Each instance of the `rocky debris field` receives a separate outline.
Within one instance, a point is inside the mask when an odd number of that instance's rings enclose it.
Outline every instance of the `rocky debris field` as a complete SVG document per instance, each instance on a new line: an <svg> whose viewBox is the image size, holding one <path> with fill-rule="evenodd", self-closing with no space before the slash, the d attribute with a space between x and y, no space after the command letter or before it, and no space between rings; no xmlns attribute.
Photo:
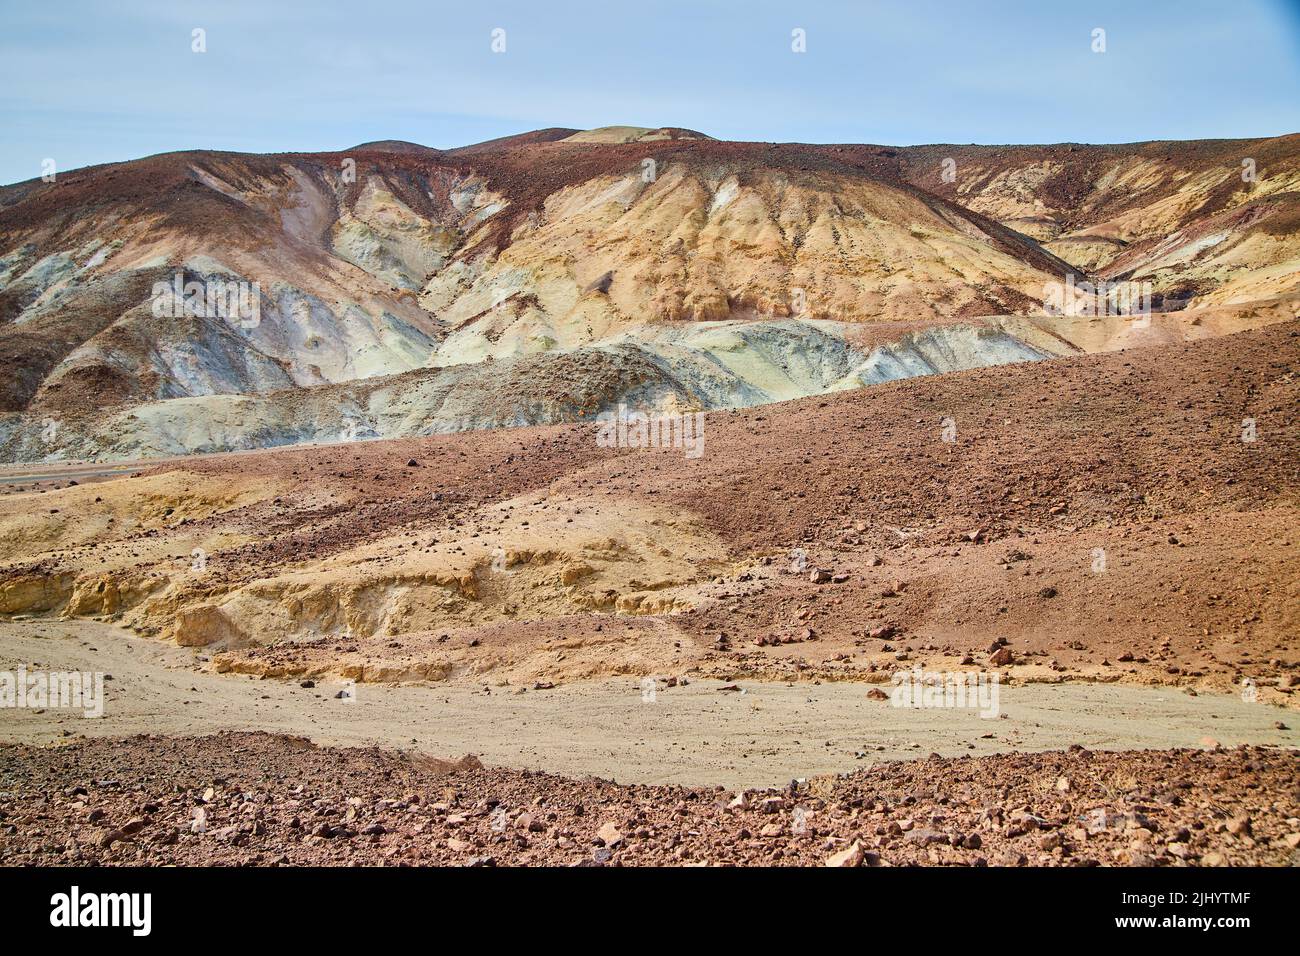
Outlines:
<svg viewBox="0 0 1300 956"><path fill-rule="evenodd" d="M301 738L252 733L191 738L148 736L80 742L57 748L12 746L0 749L0 863L7 865L720 865L1209 866L1284 865L1300 859L1300 759L1295 752L1261 748L1100 753L1075 746L1060 752L882 763L847 775L814 778L766 791L619 785L591 777L576 781L538 772L485 768L471 755L454 762L380 750L320 748Z"/></svg>

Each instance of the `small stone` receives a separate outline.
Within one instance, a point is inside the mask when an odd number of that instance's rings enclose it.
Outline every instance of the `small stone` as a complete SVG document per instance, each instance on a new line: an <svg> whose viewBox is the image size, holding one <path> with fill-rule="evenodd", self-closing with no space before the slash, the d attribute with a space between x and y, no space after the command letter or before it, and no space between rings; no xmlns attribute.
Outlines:
<svg viewBox="0 0 1300 956"><path fill-rule="evenodd" d="M945 845L949 843L950 839L948 835L932 829L912 829L905 833L904 839L908 842L928 846L934 844Z"/></svg>
<svg viewBox="0 0 1300 956"><path fill-rule="evenodd" d="M612 848L623 841L624 837L618 829L616 825L612 822L607 822L598 830L596 835L603 842L604 846Z"/></svg>
<svg viewBox="0 0 1300 956"><path fill-rule="evenodd" d="M850 846L828 857L825 862L826 867L856 867L861 866L864 856L863 851L858 841L854 841Z"/></svg>
<svg viewBox="0 0 1300 956"><path fill-rule="evenodd" d="M530 813L525 813L520 815L516 822L517 826L529 832L543 832L547 829L545 823L534 814Z"/></svg>

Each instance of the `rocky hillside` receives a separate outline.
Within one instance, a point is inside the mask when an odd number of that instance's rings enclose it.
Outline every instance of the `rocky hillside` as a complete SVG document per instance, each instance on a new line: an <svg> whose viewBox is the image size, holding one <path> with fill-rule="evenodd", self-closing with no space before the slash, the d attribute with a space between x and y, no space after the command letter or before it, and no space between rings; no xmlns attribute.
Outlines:
<svg viewBox="0 0 1300 956"><path fill-rule="evenodd" d="M1296 294L1300 277L1300 134L1269 139L1142 143L1118 146L1065 145L1032 147L927 146L900 151L902 173L907 180L1035 238L1056 255L1101 278L1150 281L1170 307L1248 301ZM952 175L944 179L944 162L950 158Z"/></svg>
<svg viewBox="0 0 1300 956"><path fill-rule="evenodd" d="M652 409L741 407L909 376L1138 343L1125 327L1059 327L1005 318L1041 314L1045 286L1069 275L1152 281L1157 304L1187 316L1162 324L1161 342L1292 318L1300 282L1295 234L1300 138L1105 147L935 147L815 146L719 142L687 129L610 127L588 132L552 128L447 152L389 140L322 154L177 153L65 173L0 189L0 359L17 372L0 384L0 461L119 458L579 419L624 401ZM1242 158L1254 159L1255 181L1242 182Z"/></svg>
<svg viewBox="0 0 1300 956"><path fill-rule="evenodd" d="M1266 703L1290 701L1300 680L1293 636L1300 627L1300 434L1296 429L1300 321L1200 341L911 378L758 408L708 414L698 457L679 449L602 447L592 423L197 456L99 481L46 465L20 483L0 484L0 617L99 619L211 653L213 667L267 677L548 682L623 675L691 673L721 678L885 680L903 660L950 671L977 661L1032 681L1121 680L1227 692L1249 675Z"/></svg>

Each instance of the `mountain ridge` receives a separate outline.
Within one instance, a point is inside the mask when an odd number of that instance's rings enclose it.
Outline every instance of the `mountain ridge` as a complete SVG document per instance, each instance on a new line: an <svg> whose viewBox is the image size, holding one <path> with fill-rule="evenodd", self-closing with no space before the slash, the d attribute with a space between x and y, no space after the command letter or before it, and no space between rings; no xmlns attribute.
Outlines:
<svg viewBox="0 0 1300 956"><path fill-rule="evenodd" d="M1069 280L1150 282L1157 309L1185 314L1161 334L1195 335L1196 318L1228 331L1286 318L1300 287L1300 137L1116 146L904 146L729 143L684 130L613 127L584 143L573 130L550 128L445 151L389 139L338 152L254 154L190 150L61 173L53 183L33 181L0 188L0 356L21 371L0 390L0 457L72 454L35 439L43 423L172 400L261 395L443 368L585 350L601 363L632 348L650 386L639 391L647 401L723 408L813 392L839 380L810 366L791 374L789 343L830 359L813 321L831 322L836 342L847 343L856 325L949 323L957 341L980 342L973 319L1043 315L1046 288ZM257 289L258 323L217 315L158 316L156 292L178 278L205 287L229 283ZM561 362L532 363L539 380L515 383L522 407L541 407ZM121 446L120 437L100 435L77 444L78 455ZM1042 350L1019 340L989 361ZM726 372L725 382L702 377L701 358ZM747 332L707 332L707 323L731 323ZM941 364L962 368L983 346ZM614 405L628 396L611 392L594 400ZM718 358L737 348L745 367Z"/></svg>

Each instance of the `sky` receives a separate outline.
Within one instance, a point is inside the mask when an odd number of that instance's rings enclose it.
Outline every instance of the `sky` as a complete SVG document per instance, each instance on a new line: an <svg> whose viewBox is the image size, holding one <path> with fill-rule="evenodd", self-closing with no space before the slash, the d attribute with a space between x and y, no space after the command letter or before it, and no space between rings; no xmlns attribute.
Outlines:
<svg viewBox="0 0 1300 956"><path fill-rule="evenodd" d="M801 0L597 0L417 2L413 0L97 0L0 0L0 184L38 177L47 157L61 170L181 149L216 149L259 152L336 150L376 139L404 139L443 149L543 127L680 126L735 140L882 144L1107 142L1276 135L1300 131L1300 0L1003 0ZM794 52L793 30L804 30L806 52ZM202 29L207 52L194 52L195 29ZM493 51L494 30L504 30L504 51ZM1104 30L1105 52L1094 52L1096 29Z"/></svg>

